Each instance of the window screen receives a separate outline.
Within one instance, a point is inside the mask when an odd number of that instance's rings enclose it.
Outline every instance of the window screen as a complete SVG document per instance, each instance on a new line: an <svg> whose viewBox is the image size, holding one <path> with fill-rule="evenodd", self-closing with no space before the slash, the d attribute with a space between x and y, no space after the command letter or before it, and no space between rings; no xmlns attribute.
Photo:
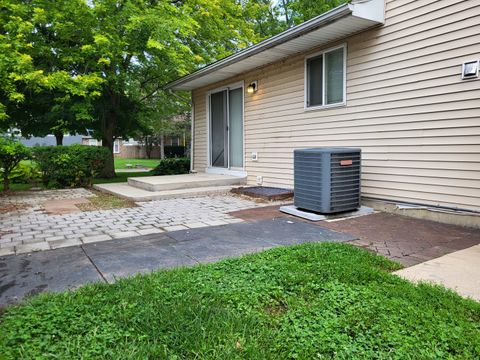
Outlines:
<svg viewBox="0 0 480 360"><path fill-rule="evenodd" d="M330 51L327 50L320 55L307 59L306 64L306 69L307 79L306 84L307 88L306 101L306 107L320 106L343 103L345 101L344 96L345 87L344 54L344 46Z"/></svg>
<svg viewBox="0 0 480 360"><path fill-rule="evenodd" d="M343 102L343 87L344 82L343 78L344 74L343 72L344 68L343 63L343 47L338 49L330 52L325 53L325 71L326 83L325 87L326 97L326 104L332 104L339 103Z"/></svg>
<svg viewBox="0 0 480 360"><path fill-rule="evenodd" d="M308 91L308 99L307 106L317 106L323 104L323 90L323 55L313 58L307 60Z"/></svg>

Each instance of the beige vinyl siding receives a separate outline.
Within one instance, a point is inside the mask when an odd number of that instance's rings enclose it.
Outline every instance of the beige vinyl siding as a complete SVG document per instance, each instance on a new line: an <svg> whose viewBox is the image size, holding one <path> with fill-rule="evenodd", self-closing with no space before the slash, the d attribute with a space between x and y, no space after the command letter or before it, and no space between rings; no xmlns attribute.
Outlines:
<svg viewBox="0 0 480 360"><path fill-rule="evenodd" d="M385 25L356 35L345 40L347 47L347 106L315 110L304 110L304 60L309 54L343 43L339 42L262 68L194 92L195 110L195 169L202 171L207 166L206 106L206 91L239 80L249 81L258 80L259 91L254 94L245 94L245 158L249 184L255 184L257 175L262 177L266 186L293 187L293 149L322 146L340 146L361 147L363 154L362 194L366 197L462 208L480 211L480 79L461 80L461 63L480 58L480 1L434 0L407 1L387 0ZM252 151L258 152L259 160L253 163L249 157Z"/></svg>

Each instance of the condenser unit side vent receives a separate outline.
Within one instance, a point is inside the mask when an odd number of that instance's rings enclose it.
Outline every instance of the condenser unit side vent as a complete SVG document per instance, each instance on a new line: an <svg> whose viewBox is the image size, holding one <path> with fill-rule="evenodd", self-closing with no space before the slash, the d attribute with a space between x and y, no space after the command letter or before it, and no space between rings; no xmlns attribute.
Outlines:
<svg viewBox="0 0 480 360"><path fill-rule="evenodd" d="M298 208L321 213L332 213L353 210L360 207L361 150L356 148L318 148L294 150L294 205Z"/></svg>

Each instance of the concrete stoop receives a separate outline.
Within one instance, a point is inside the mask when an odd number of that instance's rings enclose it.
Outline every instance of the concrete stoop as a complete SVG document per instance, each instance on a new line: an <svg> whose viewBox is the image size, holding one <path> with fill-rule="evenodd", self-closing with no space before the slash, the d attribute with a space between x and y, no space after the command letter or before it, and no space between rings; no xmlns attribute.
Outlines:
<svg viewBox="0 0 480 360"><path fill-rule="evenodd" d="M128 178L128 183L120 183L100 184L94 185L95 189L134 201L142 201L159 200L175 198L185 198L209 195L226 194L235 186L245 184L247 178L213 174L188 174L186 175L156 176L146 177Z"/></svg>

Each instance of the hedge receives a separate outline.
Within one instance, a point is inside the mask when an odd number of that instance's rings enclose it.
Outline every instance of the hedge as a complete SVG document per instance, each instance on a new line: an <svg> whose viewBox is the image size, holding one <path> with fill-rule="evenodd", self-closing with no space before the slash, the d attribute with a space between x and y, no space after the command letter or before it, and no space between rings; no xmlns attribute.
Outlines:
<svg viewBox="0 0 480 360"><path fill-rule="evenodd" d="M79 145L78 144L67 146L41 146L33 148L33 158L37 163L42 174L42 180L44 185L48 187L63 188L68 187L91 186L93 179L104 167L110 155L108 149L101 147Z"/></svg>
<svg viewBox="0 0 480 360"><path fill-rule="evenodd" d="M160 161L159 165L151 171L153 175L168 175L185 174L189 173L190 167L190 158L167 158Z"/></svg>

